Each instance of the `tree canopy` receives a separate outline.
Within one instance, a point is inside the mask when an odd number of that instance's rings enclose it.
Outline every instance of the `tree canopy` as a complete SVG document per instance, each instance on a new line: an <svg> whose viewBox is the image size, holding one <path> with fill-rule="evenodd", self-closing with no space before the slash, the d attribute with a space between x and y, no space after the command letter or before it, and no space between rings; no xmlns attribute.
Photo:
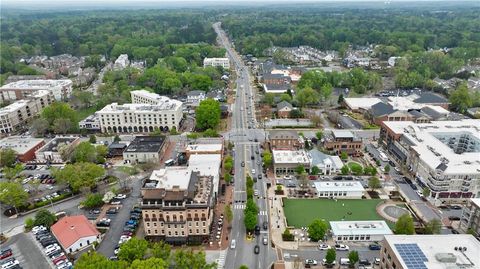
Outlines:
<svg viewBox="0 0 480 269"><path fill-rule="evenodd" d="M86 187L91 188L95 186L98 181L105 173L105 169L95 164L86 162L80 162L73 164L68 164L62 169L54 169L53 174L59 182L68 183L71 187L74 192L79 191L82 187Z"/></svg>
<svg viewBox="0 0 480 269"><path fill-rule="evenodd" d="M213 99L208 98L200 102L200 103L196 110L196 127L201 130L212 129L216 129L216 128L220 122L221 111L219 102Z"/></svg>
<svg viewBox="0 0 480 269"><path fill-rule="evenodd" d="M395 224L395 233L398 234L404 234L411 235L415 233L413 219L409 214L405 214L401 216L400 216Z"/></svg>
<svg viewBox="0 0 480 269"><path fill-rule="evenodd" d="M323 240L326 233L328 229L328 225L324 220L316 219L308 226L308 233L311 240L317 242L315 241Z"/></svg>

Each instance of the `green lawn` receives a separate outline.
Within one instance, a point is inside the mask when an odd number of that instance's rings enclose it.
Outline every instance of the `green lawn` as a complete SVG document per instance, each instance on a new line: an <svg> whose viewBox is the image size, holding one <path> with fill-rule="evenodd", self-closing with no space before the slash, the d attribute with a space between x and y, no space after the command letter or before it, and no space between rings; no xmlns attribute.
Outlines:
<svg viewBox="0 0 480 269"><path fill-rule="evenodd" d="M315 218L323 219L327 221L354 220L383 220L383 218L376 213L376 206L382 201L378 199L370 200L347 200L313 199L283 199L284 210L287 220L288 226L303 227L308 226Z"/></svg>

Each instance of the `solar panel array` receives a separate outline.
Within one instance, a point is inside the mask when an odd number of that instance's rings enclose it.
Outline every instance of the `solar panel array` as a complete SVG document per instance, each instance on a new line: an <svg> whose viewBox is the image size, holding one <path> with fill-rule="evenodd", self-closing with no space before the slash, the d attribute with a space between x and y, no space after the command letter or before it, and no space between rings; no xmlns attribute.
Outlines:
<svg viewBox="0 0 480 269"><path fill-rule="evenodd" d="M394 244L401 258L402 258L408 269L428 269L425 264L428 260L424 253L422 251L417 244L413 243L411 244Z"/></svg>

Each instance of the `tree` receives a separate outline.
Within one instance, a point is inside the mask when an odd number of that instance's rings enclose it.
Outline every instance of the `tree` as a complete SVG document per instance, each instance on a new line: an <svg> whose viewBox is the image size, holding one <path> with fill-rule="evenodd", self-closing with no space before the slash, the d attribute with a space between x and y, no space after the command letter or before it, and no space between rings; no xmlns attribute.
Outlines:
<svg viewBox="0 0 480 269"><path fill-rule="evenodd" d="M305 169L303 165L298 165L300 166L297 166L295 170L297 175L300 175L305 173Z"/></svg>
<svg viewBox="0 0 480 269"><path fill-rule="evenodd" d="M349 167L346 165L344 165L341 169L341 174L344 175L348 175L350 171Z"/></svg>
<svg viewBox="0 0 480 269"><path fill-rule="evenodd" d="M75 268L82 269L95 269L99 268L114 269L127 269L129 264L125 261L112 261L108 259L104 256L94 251L88 252L83 253L80 257L75 263Z"/></svg>
<svg viewBox="0 0 480 269"><path fill-rule="evenodd" d="M224 212L226 219L228 223L232 223L231 222L233 219L233 212L230 205L226 204L228 205L225 205Z"/></svg>
<svg viewBox="0 0 480 269"><path fill-rule="evenodd" d="M57 218L53 213L46 209L41 209L36 213L34 223L35 226L42 225L48 228L52 226L57 220Z"/></svg>
<svg viewBox="0 0 480 269"><path fill-rule="evenodd" d="M349 263L349 267L354 268L356 263L359 261L359 255L357 251L353 250L354 251L350 251L348 255Z"/></svg>
<svg viewBox="0 0 480 269"><path fill-rule="evenodd" d="M78 120L77 119L77 114L67 103L59 102L55 102L45 108L44 108L41 114L41 118L47 120L50 126L54 125L55 120L60 119L68 119L70 122L70 127L75 126L76 126ZM66 122L58 122L59 127L65 127Z"/></svg>
<svg viewBox="0 0 480 269"><path fill-rule="evenodd" d="M270 152L266 151L264 151L263 156L263 162L266 167L270 167L273 163L273 161L272 154Z"/></svg>
<svg viewBox="0 0 480 269"><path fill-rule="evenodd" d="M237 269L249 269L248 266L244 265L242 265Z"/></svg>
<svg viewBox="0 0 480 269"><path fill-rule="evenodd" d="M333 263L336 259L336 252L334 248L329 248L331 249L328 249L325 257L326 261L326 262L328 265L332 265Z"/></svg>
<svg viewBox="0 0 480 269"><path fill-rule="evenodd" d="M184 249L180 249L175 252L173 260L174 264L174 268L183 269L189 269L193 268L204 269L213 269L217 267L216 263L212 263L208 264L205 258L205 252L201 251L195 252L191 249L186 250Z"/></svg>
<svg viewBox="0 0 480 269"><path fill-rule="evenodd" d="M362 166L360 164L353 162L351 162L348 164L350 169L354 175L358 175L357 176L362 174L364 170Z"/></svg>
<svg viewBox="0 0 480 269"><path fill-rule="evenodd" d="M118 134L116 135L115 136L113 142L116 143L120 142L121 140Z"/></svg>
<svg viewBox="0 0 480 269"><path fill-rule="evenodd" d="M309 117L311 118L310 119L314 126L315 127L320 127L322 126L322 122L323 122L321 117L318 115L313 115Z"/></svg>
<svg viewBox="0 0 480 269"><path fill-rule="evenodd" d="M323 132L321 131L317 131L315 134L317 139L320 140L323 138Z"/></svg>
<svg viewBox="0 0 480 269"><path fill-rule="evenodd" d="M25 204L26 203L29 196L28 194L20 183L12 182L0 182L0 202L14 207L16 213L18 213L17 208Z"/></svg>
<svg viewBox="0 0 480 269"><path fill-rule="evenodd" d="M139 259L143 259L147 251L148 247L148 243L146 240L137 238L138 237L132 237L132 238L124 243L120 246L120 250L118 254L118 258L125 261L129 262L133 262L135 260Z"/></svg>
<svg viewBox="0 0 480 269"><path fill-rule="evenodd" d="M32 218L27 218L25 221L25 229L28 230L29 230L35 226L34 223L35 220Z"/></svg>
<svg viewBox="0 0 480 269"><path fill-rule="evenodd" d="M389 164L386 164L384 168L385 173L389 174L387 173L389 173L391 168Z"/></svg>
<svg viewBox="0 0 480 269"><path fill-rule="evenodd" d="M59 182L68 183L71 187L74 192L79 191L82 187L86 187L91 188L95 186L97 182L105 173L105 169L93 163L80 162L73 164L68 164L62 169L53 169L53 175Z"/></svg>
<svg viewBox="0 0 480 269"><path fill-rule="evenodd" d="M201 101L199 105L196 110L196 126L198 129L205 130L210 128L215 129L220 122L221 113L220 106L219 102L213 99L209 98L208 99Z"/></svg>
<svg viewBox="0 0 480 269"><path fill-rule="evenodd" d="M170 259L171 253L171 245L164 242L165 241L160 241L152 244L151 249L151 253L153 257L161 259L167 261Z"/></svg>
<svg viewBox="0 0 480 269"><path fill-rule="evenodd" d="M415 230L414 227L413 218L408 213L401 216L400 216L395 224L395 233L398 234L403 234L410 235L414 234Z"/></svg>
<svg viewBox="0 0 480 269"><path fill-rule="evenodd" d="M424 233L427 234L439 234L442 226L441 221L438 219L435 218L426 223L424 230Z"/></svg>
<svg viewBox="0 0 480 269"><path fill-rule="evenodd" d="M461 113L465 113L468 108L472 107L473 103L473 100L470 95L467 86L464 82L457 87L455 91L452 92L449 99L451 108L456 111Z"/></svg>
<svg viewBox="0 0 480 269"><path fill-rule="evenodd" d="M13 167L16 161L16 155L17 155L16 151L10 148L3 148L1 149L0 150L0 167Z"/></svg>
<svg viewBox="0 0 480 269"><path fill-rule="evenodd" d="M273 106L275 102L275 95L272 93L265 93L265 94L262 99L262 102L271 106Z"/></svg>
<svg viewBox="0 0 480 269"><path fill-rule="evenodd" d="M342 94L340 94L338 98L337 103L340 105L342 105L344 101L344 95Z"/></svg>
<svg viewBox="0 0 480 269"><path fill-rule="evenodd" d="M253 231L255 227L257 224L257 214L254 212L245 210L244 215L244 223L247 231Z"/></svg>
<svg viewBox="0 0 480 269"><path fill-rule="evenodd" d="M90 142L86 141L85 142L81 142L75 149L72 155L72 161L75 162L96 162L97 158L97 153L94 146L90 143Z"/></svg>
<svg viewBox="0 0 480 269"><path fill-rule="evenodd" d="M89 136L89 141L91 144L95 144L97 142L96 138L97 137L93 134Z"/></svg>
<svg viewBox="0 0 480 269"><path fill-rule="evenodd" d="M45 135L49 127L49 123L46 119L40 118L38 118L33 121L30 128L30 132L36 136L40 137Z"/></svg>
<svg viewBox="0 0 480 269"><path fill-rule="evenodd" d="M67 118L57 118L59 119L55 119L53 123L53 131L58 134L66 134L73 126L73 124L71 120Z"/></svg>
<svg viewBox="0 0 480 269"><path fill-rule="evenodd" d="M104 204L103 197L103 195L96 193L95 194L91 193L92 194L88 194L87 196L81 203L84 207L89 208L93 208L98 207Z"/></svg>
<svg viewBox="0 0 480 269"><path fill-rule="evenodd" d="M280 95L280 99L281 101L285 101L290 103L292 102L292 98L291 95L288 94L288 93L284 93Z"/></svg>
<svg viewBox="0 0 480 269"><path fill-rule="evenodd" d="M4 168L4 172L3 170L4 176L5 178L11 180L18 177L21 172L23 171L24 167L25 166L21 163L17 163L12 167L8 167Z"/></svg>
<svg viewBox="0 0 480 269"><path fill-rule="evenodd" d="M324 239L326 231L328 230L328 224L323 220L319 219L315 219L308 227L308 233L311 240L316 242Z"/></svg>
<svg viewBox="0 0 480 269"><path fill-rule="evenodd" d="M229 155L225 157L224 162L224 167L225 171L229 172L228 173L232 170L233 166L233 158Z"/></svg>
<svg viewBox="0 0 480 269"><path fill-rule="evenodd" d="M340 158L343 160L347 160L348 158L348 154L344 151L342 151L340 155Z"/></svg>
<svg viewBox="0 0 480 269"><path fill-rule="evenodd" d="M289 118L295 118L293 119L302 118L304 117L304 115L300 109L292 109L289 113Z"/></svg>
<svg viewBox="0 0 480 269"><path fill-rule="evenodd" d="M426 188L423 188L422 193L425 198L428 198L430 196L431 192L431 191L428 187L424 187Z"/></svg>
<svg viewBox="0 0 480 269"><path fill-rule="evenodd" d="M317 166L313 166L310 172L311 175L316 175L320 174L320 170L321 171L319 167Z"/></svg>
<svg viewBox="0 0 480 269"><path fill-rule="evenodd" d="M302 89L298 90L296 95L296 99L300 107L305 107L306 105L317 104L319 100L319 96L317 92L311 88L307 88L309 87Z"/></svg>
<svg viewBox="0 0 480 269"><path fill-rule="evenodd" d="M131 269L167 269L169 268L169 264L165 260L158 258L153 257L143 260L134 260L128 268Z"/></svg>
<svg viewBox="0 0 480 269"><path fill-rule="evenodd" d="M373 191L377 189L381 188L381 185L382 186L380 181L378 177L371 177L368 182L369 189L370 187L372 191Z"/></svg>

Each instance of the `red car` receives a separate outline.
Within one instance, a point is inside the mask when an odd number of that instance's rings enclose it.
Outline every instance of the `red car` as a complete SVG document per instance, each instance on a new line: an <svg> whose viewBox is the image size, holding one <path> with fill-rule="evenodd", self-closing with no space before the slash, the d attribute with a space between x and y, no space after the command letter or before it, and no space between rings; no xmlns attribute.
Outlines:
<svg viewBox="0 0 480 269"><path fill-rule="evenodd" d="M55 264L56 264L60 262L61 261L66 259L66 256L64 255L61 256L56 258L51 261Z"/></svg>
<svg viewBox="0 0 480 269"><path fill-rule="evenodd" d="M2 250L0 257L0 261L1 260L5 259L11 256L13 255L11 254L13 254L11 249L4 249L6 250Z"/></svg>

